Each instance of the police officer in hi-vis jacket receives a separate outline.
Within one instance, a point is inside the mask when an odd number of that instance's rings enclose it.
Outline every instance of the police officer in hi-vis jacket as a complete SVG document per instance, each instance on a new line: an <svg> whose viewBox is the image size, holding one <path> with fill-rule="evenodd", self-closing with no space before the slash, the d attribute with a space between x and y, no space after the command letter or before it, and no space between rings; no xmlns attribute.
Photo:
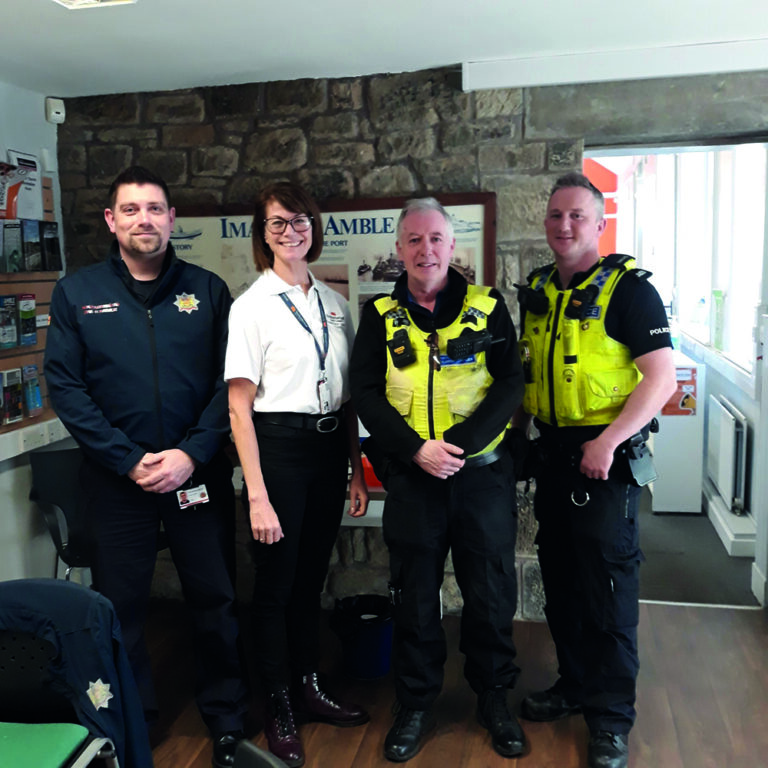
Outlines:
<svg viewBox="0 0 768 768"><path fill-rule="evenodd" d="M649 273L634 267L634 259L614 254L601 259L597 242L605 227L603 196L582 174L572 173L560 178L552 188L545 219L546 237L556 261L533 272L526 287L520 287L521 313L520 352L525 374L525 397L513 424L527 432L532 417L540 435L536 445L541 459L536 475L535 514L539 525L537 547L546 599L546 618L557 649L559 678L549 690L530 694L521 705L523 718L546 722L582 712L590 731L588 762L589 768L625 768L628 756L628 735L635 718L635 687L637 672L638 577L642 554L639 547L638 504L641 486L653 478L646 441L649 424L676 387L668 320L659 295L647 280Z"/></svg>
<svg viewBox="0 0 768 768"><path fill-rule="evenodd" d="M508 758L524 752L524 732L507 707L507 689L513 687L518 675L511 629L516 607L515 546L517 528L514 473L510 454L503 443L510 420L521 401L524 383L515 330L502 296L494 289L471 285L450 265L455 243L450 216L434 198L410 200L401 213L397 230L397 254L406 266L391 295L380 295L364 306L350 366L352 396L361 419L372 438L363 446L387 489L382 531L389 550L395 634L393 653L397 702L395 721L385 740L385 757L399 763L416 755L434 724L430 709L442 686L446 644L441 622L440 589L449 549L464 602L461 624L461 650L466 655L465 676L478 698L478 719L489 730L495 750Z"/></svg>

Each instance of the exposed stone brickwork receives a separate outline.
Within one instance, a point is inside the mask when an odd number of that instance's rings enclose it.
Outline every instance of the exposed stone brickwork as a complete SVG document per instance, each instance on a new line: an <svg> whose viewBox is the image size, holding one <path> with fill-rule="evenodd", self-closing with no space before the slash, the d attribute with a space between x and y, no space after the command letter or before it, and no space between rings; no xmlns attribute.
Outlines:
<svg viewBox="0 0 768 768"><path fill-rule="evenodd" d="M581 162L581 144L570 139L523 141L525 94L521 88L462 94L453 69L356 78L285 81L67 100L68 120L59 132L59 164L68 264L72 270L98 259L110 236L100 222L104 199L92 200L78 193L108 185L116 173L128 163L145 163L168 180L177 210L208 205L249 205L262 184L281 179L296 179L320 199L492 190L498 191L498 246L507 263L518 239L539 239L543 197L554 172ZM498 270L497 284L508 293L513 289L506 275L527 272L521 265L512 270L508 264ZM515 194L519 176L528 182Z"/></svg>

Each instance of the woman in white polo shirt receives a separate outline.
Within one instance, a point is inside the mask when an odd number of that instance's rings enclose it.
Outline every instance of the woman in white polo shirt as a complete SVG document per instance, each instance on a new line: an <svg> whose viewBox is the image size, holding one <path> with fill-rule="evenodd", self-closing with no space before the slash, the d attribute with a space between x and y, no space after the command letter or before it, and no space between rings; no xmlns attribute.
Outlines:
<svg viewBox="0 0 768 768"><path fill-rule="evenodd" d="M289 182L267 186L257 197L252 228L254 261L262 276L235 302L231 310L225 372L228 383L231 425L245 480L243 499L250 516L255 574L253 610L256 659L267 694L265 730L270 750L290 766L303 765L304 753L295 725L294 712L310 719L347 727L368 722L368 714L358 707L340 702L323 690L318 680L320 596L345 505L349 462L353 470L349 485L352 517L365 514L368 498L358 444L357 418L349 400L348 363L354 332L345 298L314 278L308 266L319 258L323 243L321 215L316 203L302 188Z"/></svg>

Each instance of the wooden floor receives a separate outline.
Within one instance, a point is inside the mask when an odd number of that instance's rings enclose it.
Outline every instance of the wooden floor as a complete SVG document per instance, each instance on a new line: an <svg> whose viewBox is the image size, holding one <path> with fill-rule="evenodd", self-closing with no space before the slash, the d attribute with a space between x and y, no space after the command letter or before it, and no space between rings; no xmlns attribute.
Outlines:
<svg viewBox="0 0 768 768"><path fill-rule="evenodd" d="M641 604L641 670L638 689L638 719L630 739L630 768L760 768L768 765L768 620L764 611L656 604ZM457 650L458 618L446 617L445 626L450 643L444 690L434 708L439 724L419 755L408 763L409 768L514 768L577 768L586 766L587 731L581 716L556 723L522 723L530 745L525 755L513 761L493 753L488 735L475 721L475 698L462 676L463 657ZM186 620L178 603L154 605L148 629L162 715L160 731L155 733L154 768L211 768L211 745L194 704ZM370 768L393 765L382 757L383 740L391 722L392 676L368 683L350 679L344 672L337 637L326 631L326 670L335 683L331 689L365 706L371 714L371 723L351 730L316 724L300 726L309 768ZM528 692L552 683L556 666L553 647L545 624L515 623L521 679L509 700L516 707ZM248 735L260 746L266 746L262 732L260 696L255 690Z"/></svg>

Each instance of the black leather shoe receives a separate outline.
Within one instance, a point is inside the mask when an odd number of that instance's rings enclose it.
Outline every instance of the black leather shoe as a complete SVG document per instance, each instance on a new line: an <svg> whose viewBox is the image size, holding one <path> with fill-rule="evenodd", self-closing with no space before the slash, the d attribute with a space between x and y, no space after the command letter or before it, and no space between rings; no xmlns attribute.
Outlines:
<svg viewBox="0 0 768 768"><path fill-rule="evenodd" d="M213 747L213 756L212 763L215 768L231 768L234 763L234 757L237 746L245 737L243 731L233 731L214 738Z"/></svg>
<svg viewBox="0 0 768 768"><path fill-rule="evenodd" d="M571 702L553 687L547 690L533 693L523 699L521 707L521 716L525 719L538 722L546 722L558 720L582 712L581 703Z"/></svg>
<svg viewBox="0 0 768 768"><path fill-rule="evenodd" d="M628 736L624 734L618 734L606 731L599 731L591 736L588 746L588 768L627 768L628 760Z"/></svg>
<svg viewBox="0 0 768 768"><path fill-rule="evenodd" d="M429 710L415 710L400 706L395 716L394 723L385 739L384 748L384 754L387 759L394 762L404 762L415 756L421 749L425 737L435 726L435 721Z"/></svg>
<svg viewBox="0 0 768 768"><path fill-rule="evenodd" d="M503 688L495 688L484 692L478 698L477 718L480 724L489 731L492 739L492 745L495 751L504 757L515 757L521 755L525 749L525 736L521 727L514 715L510 712L507 703L507 690Z"/></svg>
<svg viewBox="0 0 768 768"><path fill-rule="evenodd" d="M307 721L328 723L336 726L347 727L357 726L369 722L370 718L369 714L359 706L345 703L338 701L320 687L317 672L302 677L293 697L293 706L297 715Z"/></svg>
<svg viewBox="0 0 768 768"><path fill-rule="evenodd" d="M267 740L269 750L291 768L298 768L304 764L305 760L303 748L298 734L290 701L288 689L286 688L268 695L265 713L265 725L264 730Z"/></svg>

